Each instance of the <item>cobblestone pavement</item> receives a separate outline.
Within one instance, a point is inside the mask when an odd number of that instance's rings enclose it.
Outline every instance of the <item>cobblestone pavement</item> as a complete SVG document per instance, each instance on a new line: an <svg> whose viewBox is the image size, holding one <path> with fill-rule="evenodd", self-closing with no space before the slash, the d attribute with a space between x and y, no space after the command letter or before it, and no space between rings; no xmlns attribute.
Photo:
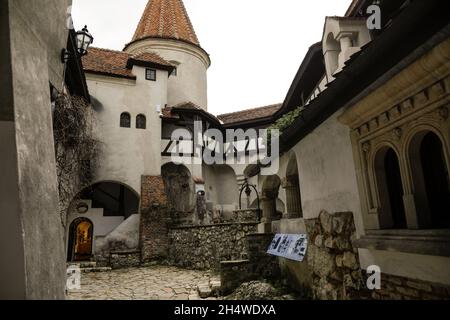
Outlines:
<svg viewBox="0 0 450 320"><path fill-rule="evenodd" d="M119 270L114 270L106 272L83 273L81 277L81 290L71 290L68 295L68 299L73 300L198 300L200 298L197 292L197 286L207 283L215 278L210 272L186 270L173 267L161 266L148 267Z"/></svg>

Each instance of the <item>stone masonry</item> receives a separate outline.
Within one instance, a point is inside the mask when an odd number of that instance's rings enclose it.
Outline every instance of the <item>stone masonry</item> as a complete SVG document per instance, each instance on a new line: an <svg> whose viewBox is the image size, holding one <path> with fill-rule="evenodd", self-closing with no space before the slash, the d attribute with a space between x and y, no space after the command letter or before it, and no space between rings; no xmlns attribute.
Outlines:
<svg viewBox="0 0 450 320"><path fill-rule="evenodd" d="M377 300L450 300L450 286L444 286L440 284L436 284L429 282L401 277L385 274L381 274L381 290L377 290L373 291L371 297Z"/></svg>
<svg viewBox="0 0 450 320"><path fill-rule="evenodd" d="M169 233L170 244L169 257L169 262L177 266L202 270L212 269L219 270L221 261L247 259L248 255L246 237L248 234L256 231L257 222L251 222L247 223L229 223L200 226L189 226L172 228Z"/></svg>
<svg viewBox="0 0 450 320"><path fill-rule="evenodd" d="M340 213L330 214L324 211L322 211L317 219L309 219L305 221L310 241L306 260L312 273L311 290L314 299L325 300L342 300L356 298L360 298L364 296L363 288L365 283L360 267L358 253L357 249L352 246L352 240L356 237L354 221L352 213Z"/></svg>
<svg viewBox="0 0 450 320"><path fill-rule="evenodd" d="M168 226L170 217L167 205L167 198L165 193L164 182L161 176L142 176L141 195L141 210L140 233L141 261L144 263L154 260L163 260L167 258L169 249Z"/></svg>
<svg viewBox="0 0 450 320"><path fill-rule="evenodd" d="M274 235L270 233L252 233L246 236L248 251L248 260L222 261L220 270L221 284L222 285L221 289L223 294L229 294L243 283L254 280L275 280L279 279L281 274L277 257L267 254L267 250L272 240Z"/></svg>

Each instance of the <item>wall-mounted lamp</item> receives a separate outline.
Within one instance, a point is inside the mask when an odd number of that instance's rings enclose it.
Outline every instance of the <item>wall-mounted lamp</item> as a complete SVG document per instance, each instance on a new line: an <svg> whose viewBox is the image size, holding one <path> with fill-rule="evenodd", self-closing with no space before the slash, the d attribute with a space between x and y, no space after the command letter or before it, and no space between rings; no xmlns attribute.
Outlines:
<svg viewBox="0 0 450 320"><path fill-rule="evenodd" d="M89 32L87 28L87 26L85 26L82 30L77 32L76 34L76 38L77 52L80 56L83 56L87 54L89 46L93 43L94 38L93 37ZM61 55L61 59L63 63L65 63L69 60L71 55L69 51L67 49L63 49Z"/></svg>

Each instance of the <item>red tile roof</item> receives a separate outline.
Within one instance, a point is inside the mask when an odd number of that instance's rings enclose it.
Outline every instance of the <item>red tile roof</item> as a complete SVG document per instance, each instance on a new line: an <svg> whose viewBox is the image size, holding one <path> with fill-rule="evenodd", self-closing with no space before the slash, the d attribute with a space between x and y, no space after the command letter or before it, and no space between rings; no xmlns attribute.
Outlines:
<svg viewBox="0 0 450 320"><path fill-rule="evenodd" d="M87 55L82 57L83 67L85 72L115 76L133 79L135 78L131 71L133 64L145 63L150 64L163 69L174 68L171 64L155 53L143 53L136 55L132 55L128 53L119 51L91 47L89 50Z"/></svg>
<svg viewBox="0 0 450 320"><path fill-rule="evenodd" d="M149 0L144 12L138 25L133 38L132 41L150 37L157 38L173 39L185 41L195 45L200 46L200 44L188 15L182 0Z"/></svg>
<svg viewBox="0 0 450 320"><path fill-rule="evenodd" d="M257 108L249 109L237 112L219 115L217 117L225 124L229 124L247 121L256 120L269 117L271 116L281 108L282 104L276 104Z"/></svg>
<svg viewBox="0 0 450 320"><path fill-rule="evenodd" d="M180 103L178 104L171 107L173 108L178 109L182 109L199 110L204 110L201 107L189 101L187 102Z"/></svg>

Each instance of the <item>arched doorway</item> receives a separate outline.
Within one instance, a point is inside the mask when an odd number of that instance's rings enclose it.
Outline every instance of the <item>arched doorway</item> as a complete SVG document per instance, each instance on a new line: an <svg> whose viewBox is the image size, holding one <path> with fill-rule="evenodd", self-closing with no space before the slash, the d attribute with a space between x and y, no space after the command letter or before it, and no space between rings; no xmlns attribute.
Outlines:
<svg viewBox="0 0 450 320"><path fill-rule="evenodd" d="M419 133L412 139L409 151L415 194L418 204L418 215L420 219L422 227L441 228L450 228L450 179L442 142L440 138L433 132L429 131L424 131Z"/></svg>
<svg viewBox="0 0 450 320"><path fill-rule="evenodd" d="M88 261L92 258L93 236L93 231L94 227L92 221L86 218L78 218L71 223L69 231L68 261Z"/></svg>
<svg viewBox="0 0 450 320"><path fill-rule="evenodd" d="M380 205L380 227L385 228L402 229L407 227L407 224L403 199L404 192L399 162L396 152L392 148L386 147L380 150L379 150L375 158L375 168Z"/></svg>
<svg viewBox="0 0 450 320"><path fill-rule="evenodd" d="M303 217L301 199L297 161L295 154L292 154L289 160L286 173L286 177L283 183L283 187L286 192L286 205L287 207L286 218L296 218Z"/></svg>

